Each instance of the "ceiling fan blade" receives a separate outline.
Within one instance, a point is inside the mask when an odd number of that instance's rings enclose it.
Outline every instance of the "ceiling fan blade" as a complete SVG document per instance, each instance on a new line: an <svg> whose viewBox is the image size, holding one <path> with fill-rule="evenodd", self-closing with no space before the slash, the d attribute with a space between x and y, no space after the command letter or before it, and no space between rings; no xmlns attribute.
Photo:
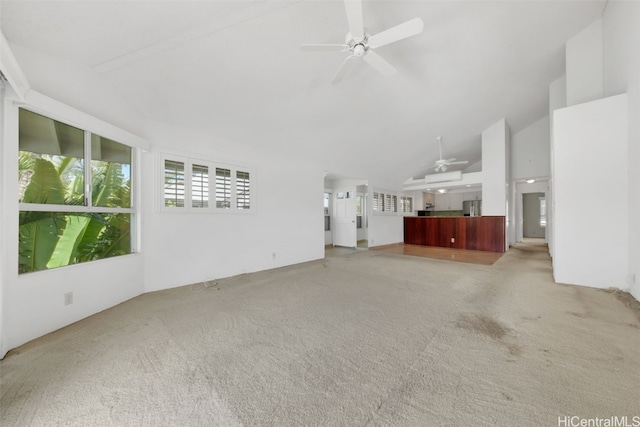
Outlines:
<svg viewBox="0 0 640 427"><path fill-rule="evenodd" d="M456 158L450 158L445 161L446 163L450 163L456 161Z"/></svg>
<svg viewBox="0 0 640 427"><path fill-rule="evenodd" d="M418 34L422 32L424 27L424 24L421 18L415 18L411 20L388 29L370 37L368 40L369 47L377 48Z"/></svg>
<svg viewBox="0 0 640 427"><path fill-rule="evenodd" d="M300 46L300 51L348 51L349 46L345 44L304 44Z"/></svg>
<svg viewBox="0 0 640 427"><path fill-rule="evenodd" d="M388 76L393 74L398 70L394 67L379 55L371 49L368 49L362 57L362 59L374 68L383 75Z"/></svg>
<svg viewBox="0 0 640 427"><path fill-rule="evenodd" d="M346 74L347 70L351 67L347 64L349 63L354 63L353 59L354 59L358 58L354 55L349 55L343 62L331 81L332 84L335 84L339 82L343 77Z"/></svg>
<svg viewBox="0 0 640 427"><path fill-rule="evenodd" d="M446 164L451 165L457 165L466 164L469 162L467 161L457 161L453 162L449 162Z"/></svg>
<svg viewBox="0 0 640 427"><path fill-rule="evenodd" d="M350 31L351 35L354 39L363 39L364 35L363 13L362 10L362 0L345 0L345 8Z"/></svg>

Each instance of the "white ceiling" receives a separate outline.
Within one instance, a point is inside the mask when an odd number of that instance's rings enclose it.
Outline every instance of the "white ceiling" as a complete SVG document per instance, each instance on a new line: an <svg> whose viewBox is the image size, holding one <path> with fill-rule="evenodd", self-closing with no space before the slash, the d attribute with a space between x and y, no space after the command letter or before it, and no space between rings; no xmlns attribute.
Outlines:
<svg viewBox="0 0 640 427"><path fill-rule="evenodd" d="M376 51L400 71L392 77L383 77L365 63L359 62L338 85L328 84L347 54L340 52L300 52L301 43L342 43L348 30L343 1L0 1L2 32L11 43L72 60L94 68L145 117L198 130L211 131L222 137L289 154L322 159L325 170L347 176L401 182L412 176L425 175L425 165L438 159L436 136L443 135L443 156L480 161L480 132L505 116L513 134L547 114L548 84L564 73L564 42L602 14L605 1L363 1L364 23L371 35L418 16L426 23L423 34L380 48Z"/></svg>

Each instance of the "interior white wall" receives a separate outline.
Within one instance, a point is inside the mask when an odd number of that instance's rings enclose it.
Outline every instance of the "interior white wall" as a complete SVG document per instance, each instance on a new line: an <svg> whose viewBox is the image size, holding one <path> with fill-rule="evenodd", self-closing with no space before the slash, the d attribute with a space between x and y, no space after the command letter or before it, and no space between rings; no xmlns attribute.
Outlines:
<svg viewBox="0 0 640 427"><path fill-rule="evenodd" d="M566 90L566 74L551 83L549 89L549 115L550 135L549 139L550 147L550 155L549 159L550 163L549 176L549 189L547 195L547 218L548 222L547 227L547 240L551 257L553 263L554 249L554 238L555 226L553 221L555 205L554 188L554 179L553 175L554 165L554 117L553 112L557 109L567 107Z"/></svg>
<svg viewBox="0 0 640 427"><path fill-rule="evenodd" d="M392 213L373 212L372 203L369 204L368 213L369 217L368 242L369 247L381 246L391 244L400 243L404 241L404 222L402 212ZM369 183L368 189L369 191L369 200L373 200L373 192L380 192L386 194L394 194L400 196L402 191L391 189L391 187L386 186L387 182L374 182Z"/></svg>
<svg viewBox="0 0 640 427"><path fill-rule="evenodd" d="M515 215L515 208L512 202L515 190L510 184L510 172L509 168L510 150L510 131L504 118L482 132L482 211L482 216L504 216L506 225L505 234L505 249L509 247L516 239L515 227L512 219Z"/></svg>
<svg viewBox="0 0 640 427"><path fill-rule="evenodd" d="M599 18L572 38L566 44L566 70L567 102L569 106L601 98L604 93L603 54L603 19Z"/></svg>
<svg viewBox="0 0 640 427"><path fill-rule="evenodd" d="M483 204L483 215L490 216L507 216L506 205L507 195L506 191L507 171L506 167L507 163L507 154L506 150L507 142L507 125L505 119L502 119L482 132L482 182Z"/></svg>
<svg viewBox="0 0 640 427"><path fill-rule="evenodd" d="M143 290L144 259L142 255L138 254L117 257L89 263L64 267L46 271L18 275L18 239L3 238L4 255L0 261L4 273L3 290L4 303L3 346L0 352L3 356L8 350L38 337L141 294ZM16 160L18 156L18 105L7 99L5 103L4 141L2 147L2 171L4 184L1 196L3 209L2 236L18 236L18 218L19 212L17 184L18 166ZM52 109L42 112L81 126L87 130L110 129L110 125L60 104L53 101L44 103ZM65 292L73 292L73 304L64 306L64 296ZM108 132L104 136L114 138ZM139 207L139 198L134 201Z"/></svg>
<svg viewBox="0 0 640 427"><path fill-rule="evenodd" d="M619 95L557 110L554 114L554 142L555 160L553 173L555 184L555 236L554 277L556 282L604 288L613 287L628 289L626 281L628 262L628 179L627 156L628 150L627 129L627 95ZM599 206L617 210L619 215L611 214L603 217L601 209L593 209L594 199ZM603 167L602 161L605 157L608 164L616 167Z"/></svg>
<svg viewBox="0 0 640 427"><path fill-rule="evenodd" d="M628 234L629 238L629 250L628 283L630 287L630 292L640 301L640 223L637 219L640 206L640 158L640 2L612 0L607 3L603 21L604 57L604 83L606 97L623 93L627 93L628 99L628 154L627 158L629 174L628 178L629 224Z"/></svg>
<svg viewBox="0 0 640 427"><path fill-rule="evenodd" d="M323 172L320 165L266 153L257 153L238 143L218 139L213 135L196 132L149 120L147 134L154 143L153 151L145 155L143 161L143 186L148 189L143 196L144 206L158 206L160 195L158 187L160 164L159 153L166 150L186 156L232 164L255 165L255 214L206 213L173 213L150 209L145 212L143 234L145 253L145 291L152 291L319 259L324 257L324 240L322 194L324 190ZM176 141L180 141L180 151L176 151Z"/></svg>
<svg viewBox="0 0 640 427"><path fill-rule="evenodd" d="M0 353L0 358L4 356L8 348L5 339L5 329L4 331L7 301L5 297L5 284L7 281L5 263L1 261L6 259L6 251L5 247L8 239L0 238ZM0 128L0 165L4 165L5 132L6 126L4 122L5 116L4 112L5 100L5 83L0 79L0 122L2 125ZM5 228L8 223L5 217L5 209L0 209L0 237L5 235ZM0 171L0 202L2 201L5 193L5 183L4 174Z"/></svg>
<svg viewBox="0 0 640 427"><path fill-rule="evenodd" d="M550 132L549 117L545 116L521 131L512 135L511 142L511 176L512 180L532 178L548 177L550 168Z"/></svg>

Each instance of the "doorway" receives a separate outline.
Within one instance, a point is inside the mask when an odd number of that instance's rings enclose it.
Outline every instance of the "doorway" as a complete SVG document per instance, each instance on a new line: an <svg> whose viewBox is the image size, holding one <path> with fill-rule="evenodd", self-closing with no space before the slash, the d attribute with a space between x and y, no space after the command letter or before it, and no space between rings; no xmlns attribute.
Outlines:
<svg viewBox="0 0 640 427"><path fill-rule="evenodd" d="M357 247L361 249L368 249L368 214L367 216L368 208L368 185L358 185L356 191L356 223Z"/></svg>
<svg viewBox="0 0 640 427"><path fill-rule="evenodd" d="M523 195L523 238L545 238L546 228L546 204L545 193L527 193Z"/></svg>
<svg viewBox="0 0 640 427"><path fill-rule="evenodd" d="M356 208L356 186L344 187L334 189L333 196L333 211L334 215L333 246L339 246L353 248L357 247Z"/></svg>

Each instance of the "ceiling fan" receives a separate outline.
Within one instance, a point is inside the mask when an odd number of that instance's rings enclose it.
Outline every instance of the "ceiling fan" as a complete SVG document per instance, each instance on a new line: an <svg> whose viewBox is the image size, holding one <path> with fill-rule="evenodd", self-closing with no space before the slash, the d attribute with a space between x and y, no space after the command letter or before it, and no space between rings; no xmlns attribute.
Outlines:
<svg viewBox="0 0 640 427"><path fill-rule="evenodd" d="M353 63L355 59L362 59L383 75L391 75L398 70L374 51L376 48L422 33L424 25L422 19L415 18L374 35L367 34L363 24L362 0L345 0L345 6L349 29L343 44L301 44L301 51L341 51L351 53L344 61L332 79L331 83L338 83L346 73L349 64Z"/></svg>
<svg viewBox="0 0 640 427"><path fill-rule="evenodd" d="M456 161L456 158L442 159L442 138L443 137L439 136L435 139L438 141L440 159L435 162L434 165L429 166L429 168L435 168L435 172L443 172L447 171L449 166L454 165L468 164L467 160Z"/></svg>

